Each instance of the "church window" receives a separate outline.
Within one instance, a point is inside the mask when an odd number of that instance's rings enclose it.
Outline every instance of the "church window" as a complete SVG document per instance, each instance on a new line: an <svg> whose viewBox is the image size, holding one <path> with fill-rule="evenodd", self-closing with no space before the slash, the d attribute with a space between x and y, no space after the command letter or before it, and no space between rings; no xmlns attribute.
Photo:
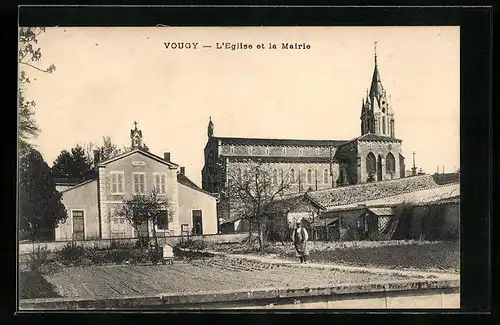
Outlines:
<svg viewBox="0 0 500 325"><path fill-rule="evenodd" d="M307 174L307 182L308 184L312 184L312 170L310 169L308 169Z"/></svg>
<svg viewBox="0 0 500 325"><path fill-rule="evenodd" d="M235 150L234 146L231 146L230 149L230 154L234 154L234 150Z"/></svg>
<svg viewBox="0 0 500 325"><path fill-rule="evenodd" d="M292 184L296 182L295 171L293 168L290 171L290 181Z"/></svg>
<svg viewBox="0 0 500 325"><path fill-rule="evenodd" d="M300 148L299 151L299 155L303 155L304 151L303 148Z"/></svg>
<svg viewBox="0 0 500 325"><path fill-rule="evenodd" d="M320 154L320 150L318 147L316 150L316 155L319 155Z"/></svg>
<svg viewBox="0 0 500 325"><path fill-rule="evenodd" d="M267 156L268 155L270 154L270 149L268 146L265 151Z"/></svg>
<svg viewBox="0 0 500 325"><path fill-rule="evenodd" d="M164 173L153 173L154 185L155 189L156 189L158 194L166 194L166 174Z"/></svg>
<svg viewBox="0 0 500 325"><path fill-rule="evenodd" d="M253 154L253 147L248 147L248 154L251 154L249 155Z"/></svg>
<svg viewBox="0 0 500 325"><path fill-rule="evenodd" d="M133 193L136 194L145 194L146 192L146 174L142 172L134 172L133 175Z"/></svg>
<svg viewBox="0 0 500 325"><path fill-rule="evenodd" d="M366 160L366 170L368 174L375 174L376 172L376 159L373 153L371 152L367 155Z"/></svg>
<svg viewBox="0 0 500 325"><path fill-rule="evenodd" d="M275 169L273 169L272 174L272 184L275 185L278 183L277 177L278 179L277 170Z"/></svg>
<svg viewBox="0 0 500 325"><path fill-rule="evenodd" d="M386 157L386 172L392 174L396 173L395 172L395 158L393 154L392 153L388 153Z"/></svg>
<svg viewBox="0 0 500 325"><path fill-rule="evenodd" d="M386 120L384 116L382 119L382 129L383 129L382 133L385 134L386 132Z"/></svg>
<svg viewBox="0 0 500 325"><path fill-rule="evenodd" d="M115 195L124 194L124 172L118 171L114 171L110 172L110 184L111 186L110 191L112 195Z"/></svg>
<svg viewBox="0 0 500 325"><path fill-rule="evenodd" d="M323 174L323 182L324 184L328 184L328 169L324 169Z"/></svg>
<svg viewBox="0 0 500 325"><path fill-rule="evenodd" d="M282 153L285 154L287 153L287 149L285 148L286 147L282 148Z"/></svg>

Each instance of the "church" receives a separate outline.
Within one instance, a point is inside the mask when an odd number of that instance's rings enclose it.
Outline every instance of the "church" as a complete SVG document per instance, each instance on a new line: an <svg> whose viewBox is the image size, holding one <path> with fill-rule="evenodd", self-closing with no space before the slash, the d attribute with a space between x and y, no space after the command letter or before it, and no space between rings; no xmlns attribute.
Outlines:
<svg viewBox="0 0 500 325"><path fill-rule="evenodd" d="M224 189L226 176L243 161L259 161L268 164L279 175L285 170L292 179L291 192L298 193L364 183L396 179L405 177L405 159L402 154L402 140L396 138L395 127L395 116L391 101L391 97L383 86L377 62L377 55L375 50L374 61L374 68L370 87L361 102L361 133L359 137L348 140L337 140L333 139L323 140L220 137L214 134L214 122L210 119L208 125L208 139L204 151L204 166L202 170L202 188L209 193L218 193ZM230 218L227 214L218 209L219 217Z"/></svg>

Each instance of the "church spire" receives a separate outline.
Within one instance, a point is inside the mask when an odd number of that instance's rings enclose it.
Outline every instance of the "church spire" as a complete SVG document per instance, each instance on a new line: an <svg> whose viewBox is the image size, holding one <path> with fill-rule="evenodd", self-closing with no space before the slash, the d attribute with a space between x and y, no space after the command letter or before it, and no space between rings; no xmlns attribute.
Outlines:
<svg viewBox="0 0 500 325"><path fill-rule="evenodd" d="M377 40L374 43L374 68L371 82L369 90L367 90L366 105L368 107L363 107L362 116L362 135L369 133L390 137L394 137L394 114L392 110L391 104L389 100L391 96L387 93L382 85L378 64L377 45Z"/></svg>
<svg viewBox="0 0 500 325"><path fill-rule="evenodd" d="M209 120L207 133L209 138L211 138L213 136L214 130L214 125L211 119L211 116L209 116Z"/></svg>

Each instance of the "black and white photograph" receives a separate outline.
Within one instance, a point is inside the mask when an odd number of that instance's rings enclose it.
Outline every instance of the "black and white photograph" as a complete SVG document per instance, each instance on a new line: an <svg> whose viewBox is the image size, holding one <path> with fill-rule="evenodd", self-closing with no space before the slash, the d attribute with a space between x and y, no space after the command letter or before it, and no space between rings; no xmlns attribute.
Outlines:
<svg viewBox="0 0 500 325"><path fill-rule="evenodd" d="M18 58L18 212L19 310L162 310L417 309L460 309L460 26L390 26L176 27L160 25L152 27L20 27Z"/></svg>

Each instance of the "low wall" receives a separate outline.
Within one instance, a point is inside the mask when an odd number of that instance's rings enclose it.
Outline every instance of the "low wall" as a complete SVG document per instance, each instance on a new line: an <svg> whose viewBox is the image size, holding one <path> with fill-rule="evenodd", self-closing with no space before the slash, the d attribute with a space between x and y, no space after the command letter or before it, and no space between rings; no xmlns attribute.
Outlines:
<svg viewBox="0 0 500 325"><path fill-rule="evenodd" d="M403 281L387 283L352 285L347 285L328 287L285 289L272 288L253 290L239 290L183 294L177 293L104 299L78 298L56 298L20 300L20 310L44 310L107 309L254 309L371 309L445 308L452 309L460 308L459 280L437 280L435 281Z"/></svg>
<svg viewBox="0 0 500 325"><path fill-rule="evenodd" d="M94 247L94 245L101 247L106 247L110 245L110 243L114 241L123 243L128 242L135 243L138 238L116 238L112 239L103 239L72 241L63 241L41 242L32 243L34 242L19 243L19 254L21 255L26 254L38 247L43 247L50 251L56 251L61 249L68 243L74 242L73 243L87 247ZM212 235L190 236L189 239L196 240L202 239L208 242L219 243L224 243L239 242L248 237L248 233L242 234L220 234ZM159 243L163 244L167 243L171 245L174 245L181 241L182 237L180 236L171 236L167 237L159 237Z"/></svg>

